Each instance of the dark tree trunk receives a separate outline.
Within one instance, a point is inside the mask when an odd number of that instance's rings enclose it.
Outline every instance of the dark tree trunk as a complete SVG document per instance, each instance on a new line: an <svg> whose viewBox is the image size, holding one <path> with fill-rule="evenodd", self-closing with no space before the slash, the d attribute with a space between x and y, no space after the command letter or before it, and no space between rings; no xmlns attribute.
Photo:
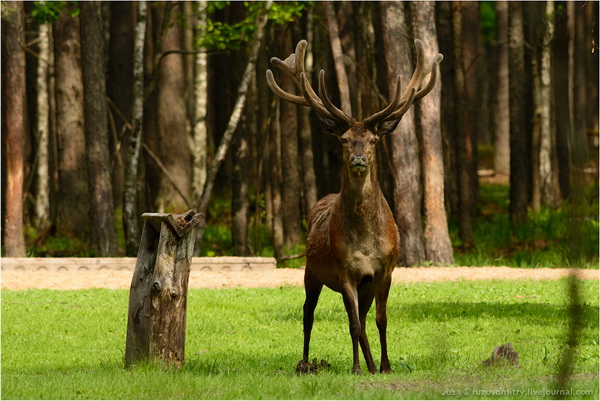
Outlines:
<svg viewBox="0 0 600 401"><path fill-rule="evenodd" d="M463 31L462 12L462 2L452 2L453 59L454 63L455 101L455 126L454 130L456 139L456 161L457 183L459 198L458 213L459 236L462 241L465 248L471 247L473 240L472 235L471 216L472 198L471 194L472 190L470 168L470 160L469 155L472 154L472 144L471 139L466 128L466 124L468 117L468 110L466 104L466 85L463 58L463 49L461 32Z"/></svg>
<svg viewBox="0 0 600 401"><path fill-rule="evenodd" d="M23 147L25 135L25 54L21 47L24 43L23 18L23 2L3 2L2 7L2 115L3 159L3 168L6 172L6 185L3 190L4 201L3 220L3 240L4 256L11 257L22 257L26 256L23 228Z"/></svg>
<svg viewBox="0 0 600 401"><path fill-rule="evenodd" d="M424 230L426 258L437 265L454 263L453 251L449 235L444 198L444 172L441 127L441 84L439 81L430 93L416 104L417 126L421 133L421 158L424 180L423 178L425 225L425 232ZM435 27L435 3L430 1L413 2L412 14L413 20L413 29L418 37L426 44L425 57L430 60L438 54L437 33Z"/></svg>
<svg viewBox="0 0 600 401"><path fill-rule="evenodd" d="M249 182L251 173L248 131L246 127L241 126L236 135L234 146L234 164L232 176L232 238L236 256L244 256L249 255L250 251L248 239L249 215L250 210L249 199Z"/></svg>
<svg viewBox="0 0 600 401"><path fill-rule="evenodd" d="M272 216L273 214L272 227L273 237L274 255L277 260L283 259L285 253L283 225L281 214L282 204L282 198L281 151L281 139L280 116L279 110L277 110L271 127L270 134L271 138L270 143L270 166L271 188Z"/></svg>
<svg viewBox="0 0 600 401"><path fill-rule="evenodd" d="M58 234L65 235L69 237L88 237L90 231L86 147L84 124L83 97L83 84L81 60L79 17L71 17L68 12L64 10L53 25L55 66L55 83L57 141L58 149L57 155L58 175L56 230Z"/></svg>
<svg viewBox="0 0 600 401"><path fill-rule="evenodd" d="M111 115L114 122L114 130L109 137L109 144L111 151L111 163L112 169L111 174L113 189L113 194L116 207L121 206L123 201L125 148L124 144L128 141L129 132L123 128L126 121L130 122L132 98L133 66L133 51L136 2L117 1L110 3L110 37L108 53L107 94L120 113L111 110ZM125 122L119 114L126 118Z"/></svg>
<svg viewBox="0 0 600 401"><path fill-rule="evenodd" d="M105 98L106 94L103 64L104 49L100 2L82 2L80 6L81 24L81 43L84 86L84 106L86 141L86 146L88 158L88 178L90 193L90 215L92 227L91 244L93 253L97 256L116 256L118 251L116 237L114 208L110 175L110 165L108 141L106 105Z"/></svg>
<svg viewBox="0 0 600 401"><path fill-rule="evenodd" d="M483 127L481 123L481 109L485 104L482 98L483 88L483 54L480 54L480 47L481 36L479 25L479 2L463 1L461 5L462 13L462 29L463 61L465 81L465 110L466 116L464 125L466 146L466 158L470 187L470 202L469 209L472 216L476 216L479 194L478 165L478 154L477 149L479 134Z"/></svg>
<svg viewBox="0 0 600 401"><path fill-rule="evenodd" d="M438 40L441 53L445 55L445 59L440 65L441 96L442 120L442 140L444 147L444 171L445 183L444 181L446 209L449 214L456 216L458 209L458 198L456 164L456 148L457 148L455 131L457 118L455 102L456 98L455 79L454 81L455 70L453 56L452 14L450 2L436 2L436 20L437 24Z"/></svg>
<svg viewBox="0 0 600 401"><path fill-rule="evenodd" d="M404 116L396 129L391 135L392 164L394 168L394 198L395 204L393 209L400 234L400 255L398 263L402 266L412 266L419 263L425 259L421 218L420 168L418 153L418 146L414 124L414 115L412 107ZM388 98L393 97L395 77L401 74L403 82L408 82L413 72L411 59L412 49L406 36L406 25L408 21L405 14L405 5L400 2L381 2L382 29L384 48L386 59L388 82Z"/></svg>
<svg viewBox="0 0 600 401"><path fill-rule="evenodd" d="M301 164L298 148L298 119L297 106L288 102L280 102L280 118L281 136L280 140L282 176L286 178L281 184L282 206L281 211L284 233L284 245L288 250L300 244L302 240L301 221L301 201L302 197ZM293 49L293 46L289 29L280 33L282 49ZM286 74L282 74L281 79L283 91L294 92L295 84Z"/></svg>
<svg viewBox="0 0 600 401"><path fill-rule="evenodd" d="M570 164L569 141L571 129L569 107L569 66L569 42L567 30L567 25L566 2L557 2L555 6L563 12L557 12L555 22L556 27L554 39L552 43L553 59L553 68L554 100L556 128L556 136L557 156L559 168L559 183L561 192L563 199L568 198L570 193Z"/></svg>
<svg viewBox="0 0 600 401"><path fill-rule="evenodd" d="M523 18L522 4L518 2L509 2L509 58L510 114L510 213L512 224L523 223L527 220L527 213L530 171L527 138L525 86L527 85L525 78L524 43Z"/></svg>

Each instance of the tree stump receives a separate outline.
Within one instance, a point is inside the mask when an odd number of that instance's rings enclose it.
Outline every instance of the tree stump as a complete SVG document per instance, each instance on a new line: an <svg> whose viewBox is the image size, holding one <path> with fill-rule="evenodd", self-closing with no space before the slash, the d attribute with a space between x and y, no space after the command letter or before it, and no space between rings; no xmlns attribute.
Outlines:
<svg viewBox="0 0 600 401"><path fill-rule="evenodd" d="M161 361L171 367L181 367L184 359L187 295L190 267L195 241L195 227L204 216L191 210L181 215L161 213L144 213L142 217L144 222L137 260L130 288L125 358L125 367L130 367L141 361Z"/></svg>

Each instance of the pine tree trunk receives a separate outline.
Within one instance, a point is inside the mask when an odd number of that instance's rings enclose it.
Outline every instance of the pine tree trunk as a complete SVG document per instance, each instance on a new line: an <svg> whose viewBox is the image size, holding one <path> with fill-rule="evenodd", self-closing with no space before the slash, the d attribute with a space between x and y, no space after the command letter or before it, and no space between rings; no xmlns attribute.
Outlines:
<svg viewBox="0 0 600 401"><path fill-rule="evenodd" d="M494 145L494 166L496 174L500 174L508 176L510 172L510 156L509 133L510 129L509 98L509 80L508 57L508 1L499 1L495 3L496 15L497 15L496 24L497 40L496 51L498 56L497 67L494 121L494 132L495 136Z"/></svg>
<svg viewBox="0 0 600 401"><path fill-rule="evenodd" d="M36 124L37 148L38 156L37 154L36 176L35 222L36 228L40 231L48 227L50 223L50 201L49 197L50 191L49 162L49 112L48 69L50 56L49 47L49 24L41 24L39 27L39 57L37 69L37 78L36 82L37 88L37 119Z"/></svg>
<svg viewBox="0 0 600 401"><path fill-rule="evenodd" d="M83 84L79 33L80 17L72 17L65 10L53 24L55 71L55 84L56 114L58 182L56 228L58 234L70 237L80 237L87 238L90 232L87 163L84 124L83 97Z"/></svg>
<svg viewBox="0 0 600 401"><path fill-rule="evenodd" d="M6 185L3 191L4 199L3 222L3 239L4 257L24 257L26 252L23 229L23 176L25 125L25 55L21 46L24 42L23 19L23 2L3 2L2 7L2 108L3 166L6 176Z"/></svg>
<svg viewBox="0 0 600 401"><path fill-rule="evenodd" d="M424 233L426 258L437 265L454 263L453 252L448 229L444 198L444 172L441 127L441 82L437 82L433 90L416 104L417 126L421 133L421 157L424 180L423 188L424 196L425 229ZM430 60L438 54L437 32L435 26L435 3L430 1L412 2L413 31L426 44L425 49L426 60Z"/></svg>
<svg viewBox="0 0 600 401"><path fill-rule="evenodd" d="M525 93L525 84L524 41L522 4L518 2L509 2L509 69L510 91L510 199L510 213L512 224L523 223L527 220L527 211L529 187L529 178L530 170L528 161L529 155L527 148L527 141Z"/></svg>
<svg viewBox="0 0 600 401"><path fill-rule="evenodd" d="M413 266L425 260L425 253L421 220L420 166L419 162L417 138L415 132L413 108L410 108L391 135L392 164L395 171L400 172L395 174L393 183L395 204L394 210L396 221L400 234L400 255L398 263L402 266ZM406 25L408 21L405 16L404 4L400 2L382 2L381 7L383 42L386 58L388 82L388 97L393 97L395 77L401 74L403 82L408 82L413 72L411 59L412 49L408 44L406 33Z"/></svg>
<svg viewBox="0 0 600 401"><path fill-rule="evenodd" d="M466 122L468 118L468 111L466 105L466 85L463 58L462 29L463 29L462 16L462 2L452 2L453 44L453 56L455 69L454 73L455 91L455 100L456 114L455 124L457 176L457 185L459 197L458 213L459 236L462 241L465 248L471 247L473 242L471 220L472 190L469 159L472 143L466 129Z"/></svg>
<svg viewBox="0 0 600 401"><path fill-rule="evenodd" d="M90 214L92 230L91 241L92 252L97 256L116 256L118 252L115 225L114 207L110 175L110 167L108 137L108 125L105 98L106 94L104 70L103 66L104 48L100 8L100 2L82 2L80 6L81 24L80 28L81 36L81 45L84 88L84 107L86 142L86 147L88 158L88 178L90 193Z"/></svg>
<svg viewBox="0 0 600 401"><path fill-rule="evenodd" d="M123 215L123 220L126 249L126 255L131 256L137 255L140 236L140 218L137 206L139 188L138 179L140 148L142 140L144 88L144 49L147 19L147 1L139 1L137 5L137 20L135 28L133 58L132 119L132 129L128 139L126 150L126 162L124 186Z"/></svg>

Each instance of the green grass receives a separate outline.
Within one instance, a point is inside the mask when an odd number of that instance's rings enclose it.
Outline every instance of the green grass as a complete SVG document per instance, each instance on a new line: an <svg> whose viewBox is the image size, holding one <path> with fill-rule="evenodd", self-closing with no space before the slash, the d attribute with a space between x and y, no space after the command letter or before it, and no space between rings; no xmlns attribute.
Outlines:
<svg viewBox="0 0 600 401"><path fill-rule="evenodd" d="M539 392L553 389L552 378L562 352L568 323L566 289L567 281L521 281L454 282L393 285L388 306L388 336L393 375L351 375L351 348L345 311L339 295L326 289L317 308L310 356L327 360L332 368L316 375L298 376L293 371L301 355L303 290L297 286L266 289L192 290L188 294L186 361L182 370L166 370L149 365L127 370L123 369L128 291L122 290L90 290L70 291L36 290L2 292L2 399L370 399L417 398L552 398L551 394ZM598 399L598 281L580 281L583 301L583 325L570 389L584 391L574 398ZM480 362L490 357L493 347L510 341L519 354L520 367L484 368ZM379 343L372 310L366 323L375 358L379 362Z"/></svg>

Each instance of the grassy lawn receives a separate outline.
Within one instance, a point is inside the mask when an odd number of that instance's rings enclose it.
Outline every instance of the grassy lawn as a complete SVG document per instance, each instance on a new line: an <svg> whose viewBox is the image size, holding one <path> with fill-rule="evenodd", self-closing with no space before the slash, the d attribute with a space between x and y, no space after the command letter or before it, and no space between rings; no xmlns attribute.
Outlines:
<svg viewBox="0 0 600 401"><path fill-rule="evenodd" d="M351 348L346 315L339 295L325 289L316 312L311 357L328 360L332 367L315 375L297 376L293 370L301 355L303 289L295 287L268 289L195 290L189 291L186 361L182 370L164 370L155 366L140 366L128 371L123 368L128 292L124 290L55 291L51 290L2 291L2 399L312 399L485 398L530 399L553 398L553 378L564 344L568 320L566 291L567 281L521 281L451 282L394 285L390 294L388 334L393 375L351 375ZM581 281L584 321L570 388L573 398L598 399L598 281ZM520 366L485 367L480 363L491 356L493 347L510 341L519 354ZM379 362L379 342L372 310L367 323L375 360Z"/></svg>

